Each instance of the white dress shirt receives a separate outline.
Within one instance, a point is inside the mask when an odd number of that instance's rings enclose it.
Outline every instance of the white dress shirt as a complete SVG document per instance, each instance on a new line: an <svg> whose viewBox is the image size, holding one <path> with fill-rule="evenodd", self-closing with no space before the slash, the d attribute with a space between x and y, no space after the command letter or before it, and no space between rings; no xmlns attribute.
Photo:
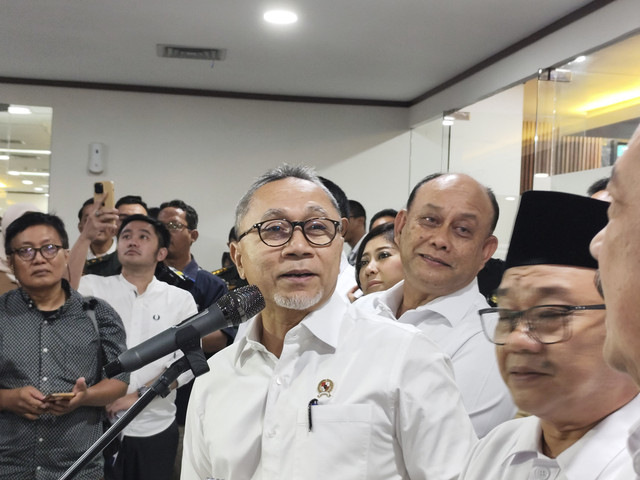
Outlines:
<svg viewBox="0 0 640 480"><path fill-rule="evenodd" d="M82 295L91 295L106 301L119 313L125 326L127 349L135 346L198 312L191 293L153 278L143 294L138 294L137 288L121 275L105 277L94 275L86 275L81 278L78 290ZM174 389L166 398L157 397L139 413L123 431L124 436L146 437L157 434L167 429L175 419L176 408L174 402L176 393ZM182 352L178 350L155 361L131 373L130 383L126 393L131 393L159 375L176 360L182 356ZM179 377L178 384L182 385L194 377L190 371Z"/></svg>
<svg viewBox="0 0 640 480"><path fill-rule="evenodd" d="M402 323L410 324L419 328L451 358L456 381L460 389L464 405L470 416L477 434L481 438L497 425L507 420L512 419L517 411L510 394L500 375L495 353L495 346L487 340L483 333L478 310L489 306L479 291L476 278L469 285L449 295L443 296L415 309L407 311L397 320ZM404 280L385 291L369 294L354 302L354 308L372 311L388 318L394 319L403 299Z"/></svg>
<svg viewBox="0 0 640 480"><path fill-rule="evenodd" d="M616 478L616 480L640 480L640 420L639 422L640 414L635 418L635 422L629 430L629 435L627 443L628 453L630 456L629 460Z"/></svg>
<svg viewBox="0 0 640 480"><path fill-rule="evenodd" d="M629 480L633 480L634 476L617 476L622 472L631 472L631 460L626 450L626 433L631 422L640 417L640 397L637 396L629 403L606 417L569 448L553 459L543 455L541 447L541 430L539 418L533 416L509 421L497 427L478 443L461 475L459 480L612 480L617 478Z"/></svg>
<svg viewBox="0 0 640 480"><path fill-rule="evenodd" d="M328 302L286 333L281 358L272 355L258 340L261 327L260 315L252 319L246 337L209 359L211 370L196 379L187 414L181 480L202 480L210 477L219 480L296 480L333 479L340 480L455 479L476 438L459 396L446 356L418 330L367 314L352 315L344 302L335 294Z"/></svg>

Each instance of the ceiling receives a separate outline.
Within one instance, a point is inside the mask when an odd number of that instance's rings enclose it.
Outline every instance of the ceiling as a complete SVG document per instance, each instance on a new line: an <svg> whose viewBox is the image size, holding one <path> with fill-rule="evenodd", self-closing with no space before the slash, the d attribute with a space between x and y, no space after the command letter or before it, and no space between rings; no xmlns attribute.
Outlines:
<svg viewBox="0 0 640 480"><path fill-rule="evenodd" d="M604 5L609 0L446 0L322 0L249 1L245 0L107 0L31 0L0 2L0 77L57 81L103 83L151 87L194 89L260 95L276 95L400 102L410 102L481 62L580 9ZM226 59L213 64L209 61L160 58L156 54L156 44L223 48L227 50ZM298 13L299 21L295 25L279 26L266 24L262 19L263 12L272 7L289 8Z"/></svg>

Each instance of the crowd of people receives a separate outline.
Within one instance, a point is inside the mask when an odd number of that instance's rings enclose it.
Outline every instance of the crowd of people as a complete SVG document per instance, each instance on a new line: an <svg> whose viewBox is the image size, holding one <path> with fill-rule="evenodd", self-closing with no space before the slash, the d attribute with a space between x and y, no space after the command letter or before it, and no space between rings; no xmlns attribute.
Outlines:
<svg viewBox="0 0 640 480"><path fill-rule="evenodd" d="M194 379L190 371L180 376L167 396L154 399L124 430L118 442L86 465L76 479L208 480L291 479L553 480L640 479L640 275L640 252L634 241L640 229L640 126L608 179L585 196L536 190L523 193L505 261L493 259L498 243L494 233L500 211L493 191L466 174L435 173L415 184L402 210L384 209L367 221L364 205L347 197L341 187L304 166L280 166L260 176L238 202L224 267L213 274L197 264L190 249L199 236L196 209L177 199L150 210L139 196L122 197L113 210L90 198L78 211L80 238L71 246L60 218L25 208L3 218L5 280L0 313L0 479L56 479L183 354L180 349L133 372L107 378L101 368L121 353L212 304L241 281L259 287L266 307L237 331L233 327L206 335L201 343L211 371Z"/></svg>

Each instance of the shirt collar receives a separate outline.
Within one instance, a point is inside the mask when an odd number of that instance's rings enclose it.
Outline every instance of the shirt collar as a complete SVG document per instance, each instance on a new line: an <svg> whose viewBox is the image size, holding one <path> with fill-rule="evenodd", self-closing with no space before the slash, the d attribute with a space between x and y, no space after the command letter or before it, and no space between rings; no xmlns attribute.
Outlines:
<svg viewBox="0 0 640 480"><path fill-rule="evenodd" d="M640 476L640 420L639 422L634 423L630 430L630 433L627 446L630 454L635 472Z"/></svg>
<svg viewBox="0 0 640 480"><path fill-rule="evenodd" d="M625 431L630 423L636 419L640 410L640 397L636 396L635 398L619 409L613 412L603 419L574 444L557 456L557 460L566 477L570 479L585 479L596 478L605 469L612 459L621 453L625 455L625 438L619 434ZM599 437L597 441L589 441L595 436Z"/></svg>
<svg viewBox="0 0 640 480"><path fill-rule="evenodd" d="M433 312L438 314L448 321L451 326L456 326L464 320L470 309L478 309L487 307L488 305L480 293L478 287L477 279L475 277L468 285L453 293L439 297L426 304L406 312L397 320L403 320L403 316L411 317L416 313L428 311ZM404 293L404 280L386 291L379 294L374 300L374 307L386 315L396 319L395 315L401 305Z"/></svg>
<svg viewBox="0 0 640 480"><path fill-rule="evenodd" d="M296 326L291 330L304 328L311 335L315 337L335 350L338 344L340 328L343 318L348 307L338 294L334 293L326 303L310 313ZM270 354L260 342L260 336L262 325L261 313L249 320L246 335L238 342L238 346L233 363L242 364L255 352L264 352Z"/></svg>
<svg viewBox="0 0 640 480"><path fill-rule="evenodd" d="M191 259L191 260L182 270L182 272L187 276L193 280L196 278L199 267L192 254Z"/></svg>
<svg viewBox="0 0 640 480"><path fill-rule="evenodd" d="M513 420L519 423L516 436L511 446L506 452L504 458L496 460L501 462L502 467L512 464L521 464L533 458L537 458L541 450L540 442L542 433L540 423L538 418L534 416L530 416L519 420Z"/></svg>
<svg viewBox="0 0 640 480"><path fill-rule="evenodd" d="M120 273L118 276L120 282L124 284L127 288L133 292L136 297L142 295L138 293L137 287L131 283ZM148 285L143 294L153 290L157 286L160 281L153 276L151 281Z"/></svg>

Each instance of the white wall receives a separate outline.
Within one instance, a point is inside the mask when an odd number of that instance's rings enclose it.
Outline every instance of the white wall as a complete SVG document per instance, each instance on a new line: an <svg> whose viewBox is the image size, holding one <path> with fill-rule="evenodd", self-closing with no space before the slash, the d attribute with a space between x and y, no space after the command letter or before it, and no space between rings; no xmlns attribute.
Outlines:
<svg viewBox="0 0 640 480"><path fill-rule="evenodd" d="M116 197L128 194L140 194L151 207L163 201L179 198L194 206L201 217L200 238L194 247L194 253L201 264L211 269L219 267L221 253L226 249L226 238L234 219L233 214L236 202L256 176L281 163L314 165L318 171L343 187L347 193L362 202L370 210L404 202L407 195L409 137L406 125L407 109L303 104L268 102L8 85L0 85L0 97L5 102L53 106L50 209L65 219L72 241L76 238L77 211L84 200L91 196L93 182L102 178L115 181ZM106 169L103 175L90 175L87 170L89 142L100 142L106 145ZM382 182L386 189L377 188Z"/></svg>

